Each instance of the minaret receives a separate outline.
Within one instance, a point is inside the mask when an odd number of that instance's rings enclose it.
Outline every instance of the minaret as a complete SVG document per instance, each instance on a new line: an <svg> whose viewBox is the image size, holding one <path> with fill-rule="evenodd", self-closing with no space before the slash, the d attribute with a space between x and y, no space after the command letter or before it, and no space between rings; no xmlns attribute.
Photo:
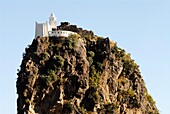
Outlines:
<svg viewBox="0 0 170 114"><path fill-rule="evenodd" d="M42 37L46 36L50 36L48 35L50 34L54 31L57 32L55 30L57 29L56 16L55 17L54 13L52 13L49 18L49 24L47 21L44 23L37 23L36 21L35 26L35 38L39 37L37 36L42 36Z"/></svg>
<svg viewBox="0 0 170 114"><path fill-rule="evenodd" d="M51 13L50 17L49 18L49 25L52 31L52 29L57 29L56 17L54 13Z"/></svg>

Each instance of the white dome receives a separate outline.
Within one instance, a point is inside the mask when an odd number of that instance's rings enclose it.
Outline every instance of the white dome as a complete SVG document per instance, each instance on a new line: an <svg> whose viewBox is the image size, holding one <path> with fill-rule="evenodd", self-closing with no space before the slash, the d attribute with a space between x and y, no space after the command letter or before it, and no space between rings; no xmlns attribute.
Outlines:
<svg viewBox="0 0 170 114"><path fill-rule="evenodd" d="M50 17L55 17L55 14L53 13L51 13Z"/></svg>

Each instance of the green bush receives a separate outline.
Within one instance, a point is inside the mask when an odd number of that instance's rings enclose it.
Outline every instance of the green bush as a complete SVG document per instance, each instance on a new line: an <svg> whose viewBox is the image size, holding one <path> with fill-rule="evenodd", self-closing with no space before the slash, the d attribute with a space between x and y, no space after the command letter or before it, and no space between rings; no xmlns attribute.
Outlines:
<svg viewBox="0 0 170 114"><path fill-rule="evenodd" d="M135 61L131 59L130 54L124 54L122 59L124 70L124 74L126 75L130 75L128 74L136 69L138 69L138 65L134 62Z"/></svg>
<svg viewBox="0 0 170 114"><path fill-rule="evenodd" d="M60 68L64 66L64 61L66 60L59 55L54 55L53 58L54 62L56 65L56 67Z"/></svg>
<svg viewBox="0 0 170 114"><path fill-rule="evenodd" d="M49 76L45 75L41 75L40 78L42 82L42 85L45 86L49 86L51 82L52 78Z"/></svg>
<svg viewBox="0 0 170 114"><path fill-rule="evenodd" d="M125 102L129 100L131 98L135 97L136 96L136 92L133 90L129 89L126 91L123 90L119 92L118 96L118 100L124 100Z"/></svg>
<svg viewBox="0 0 170 114"><path fill-rule="evenodd" d="M76 44L77 41L78 43L78 40L79 36L74 34L70 35L68 38L72 43L73 48Z"/></svg>
<svg viewBox="0 0 170 114"><path fill-rule="evenodd" d="M100 77L100 72L98 70L97 72L94 65L91 66L90 75L90 80L91 86L95 87L98 86L99 81Z"/></svg>
<svg viewBox="0 0 170 114"><path fill-rule="evenodd" d="M97 62L97 70L101 71L103 69L102 66L103 68L103 64L99 62Z"/></svg>
<svg viewBox="0 0 170 114"><path fill-rule="evenodd" d="M92 57L88 57L87 59L89 62L90 67L93 63L93 58Z"/></svg>
<svg viewBox="0 0 170 114"><path fill-rule="evenodd" d="M95 55L96 54L92 51L88 51L87 56L88 56L93 58Z"/></svg>
<svg viewBox="0 0 170 114"><path fill-rule="evenodd" d="M125 52L125 50L120 48L115 44L111 49L111 51L115 56L117 60L118 58L118 60L122 58L124 56Z"/></svg>
<svg viewBox="0 0 170 114"><path fill-rule="evenodd" d="M25 101L26 104L29 104L30 102L31 101L27 98Z"/></svg>
<svg viewBox="0 0 170 114"><path fill-rule="evenodd" d="M127 92L127 93L130 97L134 97L136 93L134 90L130 90L130 88Z"/></svg>
<svg viewBox="0 0 170 114"><path fill-rule="evenodd" d="M74 41L71 39L73 38L66 38L65 40L65 44L68 48L68 49L72 50L74 46L73 47Z"/></svg>
<svg viewBox="0 0 170 114"><path fill-rule="evenodd" d="M56 81L57 79L57 73L56 75L57 71L58 70L53 70L51 69L47 71L48 74L51 78L51 80Z"/></svg>
<svg viewBox="0 0 170 114"><path fill-rule="evenodd" d="M88 114L88 113L86 109L83 108L85 107L82 107L78 106L77 108L80 113L81 114Z"/></svg>
<svg viewBox="0 0 170 114"><path fill-rule="evenodd" d="M48 60L50 55L49 56L48 52L45 52L41 54L41 56L42 60L48 61L46 60Z"/></svg>
<svg viewBox="0 0 170 114"><path fill-rule="evenodd" d="M145 93L147 99L153 106L155 103L155 102L152 97L152 96L147 93Z"/></svg>

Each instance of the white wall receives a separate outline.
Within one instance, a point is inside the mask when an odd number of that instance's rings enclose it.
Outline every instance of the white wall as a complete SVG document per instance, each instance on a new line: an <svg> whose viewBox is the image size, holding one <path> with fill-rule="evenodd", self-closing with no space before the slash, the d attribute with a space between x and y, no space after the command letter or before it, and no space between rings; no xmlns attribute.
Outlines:
<svg viewBox="0 0 170 114"><path fill-rule="evenodd" d="M49 29L48 22L44 23L37 23L36 21L35 34L35 38L37 38L39 36L48 36L48 31Z"/></svg>
<svg viewBox="0 0 170 114"><path fill-rule="evenodd" d="M37 38L39 36L43 36L43 24L40 24L36 22L35 29L35 38Z"/></svg>
<svg viewBox="0 0 170 114"><path fill-rule="evenodd" d="M49 32L49 36L63 37L67 37L71 35L72 34L76 34L77 36L77 33L71 31L59 30L57 31L51 31Z"/></svg>

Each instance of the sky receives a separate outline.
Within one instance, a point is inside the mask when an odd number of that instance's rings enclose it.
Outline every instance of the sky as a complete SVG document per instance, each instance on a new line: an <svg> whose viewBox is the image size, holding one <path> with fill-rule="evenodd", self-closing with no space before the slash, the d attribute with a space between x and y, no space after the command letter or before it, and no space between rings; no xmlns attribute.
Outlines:
<svg viewBox="0 0 170 114"><path fill-rule="evenodd" d="M0 0L0 114L17 114L17 106L16 102L17 98L16 89L17 71L20 67L24 50L32 41L35 35L35 21L40 22L46 22L51 13L56 13L58 26L62 21L67 21L85 29L94 31L95 34L99 36L108 37L113 41L117 42L118 46L126 50L137 63L140 67L140 70L146 85L148 91L154 99L159 110L160 110L160 114L170 114L170 68L170 0L87 0L83 1L77 0L15 0Z"/></svg>

